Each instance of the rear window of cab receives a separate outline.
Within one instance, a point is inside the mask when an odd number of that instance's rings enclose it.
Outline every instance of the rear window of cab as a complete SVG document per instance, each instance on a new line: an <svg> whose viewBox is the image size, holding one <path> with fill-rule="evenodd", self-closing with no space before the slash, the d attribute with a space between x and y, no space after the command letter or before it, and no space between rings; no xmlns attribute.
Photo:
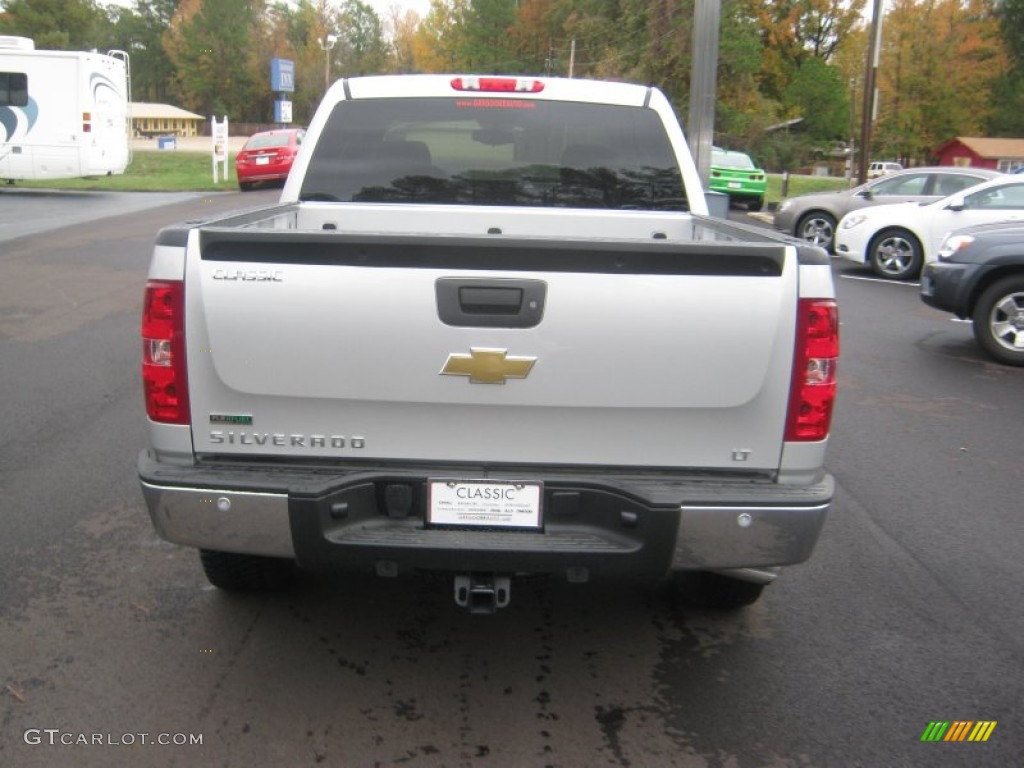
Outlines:
<svg viewBox="0 0 1024 768"><path fill-rule="evenodd" d="M385 202L601 208L623 210L686 210L686 201L681 175L661 119L652 109L471 95L441 98L374 99L342 101L334 108L315 147L300 193L300 199L351 202Z"/></svg>

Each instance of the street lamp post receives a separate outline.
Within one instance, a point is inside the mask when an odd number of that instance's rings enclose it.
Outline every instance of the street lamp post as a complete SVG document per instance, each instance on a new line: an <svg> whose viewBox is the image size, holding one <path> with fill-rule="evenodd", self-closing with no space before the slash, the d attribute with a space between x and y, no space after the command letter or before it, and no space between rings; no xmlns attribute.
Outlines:
<svg viewBox="0 0 1024 768"><path fill-rule="evenodd" d="M330 63L331 51L334 47L338 39L337 35L331 34L327 34L325 38L318 38L321 49L325 51L325 93L329 89L330 83Z"/></svg>

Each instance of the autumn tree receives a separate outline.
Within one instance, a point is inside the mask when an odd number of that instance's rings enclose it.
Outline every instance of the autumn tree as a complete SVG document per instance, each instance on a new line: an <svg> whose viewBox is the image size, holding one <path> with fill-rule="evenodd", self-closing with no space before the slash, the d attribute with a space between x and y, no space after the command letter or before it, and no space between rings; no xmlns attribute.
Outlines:
<svg viewBox="0 0 1024 768"><path fill-rule="evenodd" d="M270 17L275 28L276 57L292 59L295 67L295 90L290 96L293 107L293 121L297 124L307 123L323 95L325 88L325 55L318 42L324 39L327 31L336 28L333 12L324 0L315 3L310 0L300 0L296 3L286 2L282 0L270 8Z"/></svg>
<svg viewBox="0 0 1024 768"><path fill-rule="evenodd" d="M761 91L770 98L779 98L803 63L813 57L829 62L843 39L860 24L865 0L742 0L746 5L746 12L756 25L762 44Z"/></svg>
<svg viewBox="0 0 1024 768"><path fill-rule="evenodd" d="M976 135L981 132L991 108L991 87L1007 64L993 0L897 0L886 16L879 79L881 98L874 148L885 155L907 159L925 160L936 147L955 135Z"/></svg>
<svg viewBox="0 0 1024 768"><path fill-rule="evenodd" d="M468 10L468 0L431 0L429 9L416 34L413 47L418 68L424 72L451 72L469 69L468 62L463 58L464 48L462 44L463 19Z"/></svg>
<svg viewBox="0 0 1024 768"><path fill-rule="evenodd" d="M276 58L295 60L295 49L288 34L289 26L284 16L287 6L281 3L267 6L260 3L253 3L253 18L249 32L250 55L248 59L249 75L254 87L254 101L252 105L252 119L260 122L272 120L274 113L274 102L281 96L270 91L270 77L271 61ZM292 101L294 110L294 93L285 93L286 99Z"/></svg>
<svg viewBox="0 0 1024 768"><path fill-rule="evenodd" d="M510 31L510 43L514 57L521 71L525 73L549 73L556 76L568 74L568 47L561 32L550 15L555 4L552 0L520 0L517 4L515 24Z"/></svg>
<svg viewBox="0 0 1024 768"><path fill-rule="evenodd" d="M576 77L619 78L627 63L623 53L632 47L621 36L622 5L616 0L563 0L555 3L551 11L551 20L563 34L562 56L567 59L572 41L575 41L575 73ZM566 67L559 67L558 72L564 72Z"/></svg>
<svg viewBox="0 0 1024 768"><path fill-rule="evenodd" d="M421 22L420 15L410 9L403 10L393 5L387 24L389 34L387 42L389 47L387 68L390 73L411 73L419 71L416 55L415 40L417 28Z"/></svg>

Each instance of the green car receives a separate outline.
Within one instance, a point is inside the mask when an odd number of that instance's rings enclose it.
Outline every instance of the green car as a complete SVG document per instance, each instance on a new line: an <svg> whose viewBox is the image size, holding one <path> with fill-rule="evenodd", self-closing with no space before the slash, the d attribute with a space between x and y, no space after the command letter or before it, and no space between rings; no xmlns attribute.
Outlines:
<svg viewBox="0 0 1024 768"><path fill-rule="evenodd" d="M741 152L712 148L709 186L711 190L728 194L731 202L741 202L747 205L748 210L758 211L763 208L767 184L766 172L757 166L748 155Z"/></svg>

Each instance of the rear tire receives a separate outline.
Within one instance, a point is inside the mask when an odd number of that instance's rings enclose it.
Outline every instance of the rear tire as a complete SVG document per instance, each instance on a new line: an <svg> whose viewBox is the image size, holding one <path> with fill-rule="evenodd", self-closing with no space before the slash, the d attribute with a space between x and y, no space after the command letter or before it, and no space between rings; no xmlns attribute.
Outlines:
<svg viewBox="0 0 1024 768"><path fill-rule="evenodd" d="M999 280L987 288L978 299L972 314L974 337L983 351L997 361L1014 366L1024 366L1024 275L1013 275Z"/></svg>
<svg viewBox="0 0 1024 768"><path fill-rule="evenodd" d="M692 607L720 611L731 611L750 605L757 601L767 585L733 578L715 573L703 571L679 571L672 574L672 583L681 602Z"/></svg>
<svg viewBox="0 0 1024 768"><path fill-rule="evenodd" d="M763 209L764 203L763 197L752 201L747 204L748 210L754 212L760 211Z"/></svg>
<svg viewBox="0 0 1024 768"><path fill-rule="evenodd" d="M871 267L881 277L898 280L909 280L919 275L923 262L923 249L917 237L911 232L902 228L891 228L881 232L869 243L868 254Z"/></svg>
<svg viewBox="0 0 1024 768"><path fill-rule="evenodd" d="M252 190L254 186L254 182L243 182L239 181L239 187L240 191L244 192Z"/></svg>
<svg viewBox="0 0 1024 768"><path fill-rule="evenodd" d="M818 211L806 214L799 220L796 229L796 236L808 242L822 247L831 252L834 247L834 240L836 224L836 219L828 213Z"/></svg>
<svg viewBox="0 0 1024 768"><path fill-rule="evenodd" d="M212 585L224 590L234 592L251 592L274 591L284 589L293 583L295 576L295 566L293 561L288 559L206 550L200 550L200 559L207 578Z"/></svg>

